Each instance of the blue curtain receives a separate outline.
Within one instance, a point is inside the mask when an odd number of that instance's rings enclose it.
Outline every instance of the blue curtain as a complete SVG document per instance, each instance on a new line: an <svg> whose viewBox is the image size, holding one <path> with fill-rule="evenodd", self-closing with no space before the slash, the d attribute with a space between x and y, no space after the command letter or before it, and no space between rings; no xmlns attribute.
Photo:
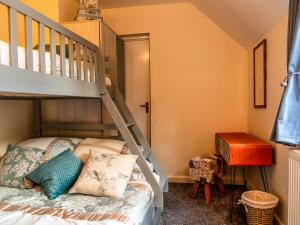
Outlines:
<svg viewBox="0 0 300 225"><path fill-rule="evenodd" d="M299 0L290 0L289 15L288 40L288 45L287 49L288 53L287 71L288 69L287 84L283 94L275 123L272 131L271 140L275 142L293 146L300 144L300 9Z"/></svg>

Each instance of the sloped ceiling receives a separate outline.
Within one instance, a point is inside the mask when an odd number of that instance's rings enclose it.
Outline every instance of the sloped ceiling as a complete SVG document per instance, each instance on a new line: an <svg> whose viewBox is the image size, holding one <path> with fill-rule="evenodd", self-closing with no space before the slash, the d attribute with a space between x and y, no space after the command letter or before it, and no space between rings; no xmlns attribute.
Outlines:
<svg viewBox="0 0 300 225"><path fill-rule="evenodd" d="M288 12L288 0L100 0L100 4L101 8L112 8L143 5L172 3L181 2L191 2L197 7L221 28L230 35L243 46L247 48L251 47L258 42L260 38L282 19Z"/></svg>

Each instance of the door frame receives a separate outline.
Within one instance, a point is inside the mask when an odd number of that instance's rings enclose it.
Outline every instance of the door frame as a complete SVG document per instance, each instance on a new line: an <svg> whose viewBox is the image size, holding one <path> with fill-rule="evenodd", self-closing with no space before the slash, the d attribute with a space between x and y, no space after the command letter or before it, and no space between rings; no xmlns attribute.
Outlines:
<svg viewBox="0 0 300 225"><path fill-rule="evenodd" d="M138 33L136 34L128 34L118 35L124 42L124 46L125 46L125 42L136 41L141 41L148 40L149 42L149 91L150 117L150 126L149 130L150 134L149 144L151 147L152 137L152 94L151 75L151 42L150 33ZM124 61L125 59L125 55L126 55L125 51L125 47L124 49ZM126 73L124 73L125 79L124 79L126 83ZM125 93L124 99L125 97L125 102L126 100L126 95ZM125 63L124 65L124 69L126 67ZM124 92L126 93L126 91Z"/></svg>

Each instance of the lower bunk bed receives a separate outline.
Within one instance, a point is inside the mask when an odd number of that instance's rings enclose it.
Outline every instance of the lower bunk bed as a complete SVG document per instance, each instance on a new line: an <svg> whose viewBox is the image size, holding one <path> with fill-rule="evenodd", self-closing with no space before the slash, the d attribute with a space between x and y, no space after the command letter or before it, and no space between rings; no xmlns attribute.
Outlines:
<svg viewBox="0 0 300 225"><path fill-rule="evenodd" d="M83 225L151 225L157 223L161 211L154 205L154 193L151 187L145 178L142 171L137 164L134 165L124 193L118 197L102 197L85 194L67 192L54 199L50 200L41 186L36 185L23 187L20 183L14 183L13 179L21 176L25 177L33 168L30 159L33 160L34 156L29 153L25 156L10 154L11 145L1 159L0 178L0 224L11 225L47 225L51 224L62 225L74 224ZM15 147L26 150L31 149L38 149L43 152L42 161L42 165L54 159L69 150L80 159L86 163L86 158L92 151L103 154L131 155L130 151L124 142L119 140L99 139L57 138L39 138L27 140L17 144ZM152 163L148 163L156 179L159 181L160 177L153 169ZM28 170L24 167L32 167ZM24 183L29 181L25 178ZM86 188L91 184L87 183ZM12 175L4 174L11 173Z"/></svg>

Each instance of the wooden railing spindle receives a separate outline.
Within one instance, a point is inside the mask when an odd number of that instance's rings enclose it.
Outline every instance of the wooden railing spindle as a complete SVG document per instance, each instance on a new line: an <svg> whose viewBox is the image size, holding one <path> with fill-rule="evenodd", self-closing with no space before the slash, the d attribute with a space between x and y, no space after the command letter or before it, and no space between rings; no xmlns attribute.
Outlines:
<svg viewBox="0 0 300 225"><path fill-rule="evenodd" d="M46 69L45 54L45 25L41 23L39 23L39 51L40 67L40 72L45 73Z"/></svg>
<svg viewBox="0 0 300 225"><path fill-rule="evenodd" d="M18 26L17 17L17 11L13 8L10 7L9 10L9 26L10 44L10 62L11 66L18 67L18 34L17 30Z"/></svg>
<svg viewBox="0 0 300 225"><path fill-rule="evenodd" d="M51 71L53 75L56 75L57 73L57 69L56 52L56 31L53 29L51 29L50 34L50 47L51 63Z"/></svg>
<svg viewBox="0 0 300 225"><path fill-rule="evenodd" d="M87 81L88 81L88 72L87 57L87 49L84 45L83 47L83 64L84 76L84 80Z"/></svg>
<svg viewBox="0 0 300 225"><path fill-rule="evenodd" d="M97 72L96 67L96 63L97 57L96 59L95 53L96 52L92 51L93 66L93 82L96 83L96 74Z"/></svg>
<svg viewBox="0 0 300 225"><path fill-rule="evenodd" d="M90 81L94 83L95 83L95 64L94 53L91 49L90 51L90 66L91 70L90 75Z"/></svg>
<svg viewBox="0 0 300 225"><path fill-rule="evenodd" d="M65 37L62 33L61 35L61 40L60 38L61 42L60 44L61 58L61 76L66 76L66 58L65 43Z"/></svg>
<svg viewBox="0 0 300 225"><path fill-rule="evenodd" d="M72 39L69 39L68 52L69 50L69 71L70 75L69 76L70 78L74 78L75 77L74 74L74 56L73 41Z"/></svg>
<svg viewBox="0 0 300 225"><path fill-rule="evenodd" d="M92 79L93 81L92 77L93 79L93 61L91 49L88 48L87 50L88 64L88 76L89 74L88 80L89 82L93 82Z"/></svg>
<svg viewBox="0 0 300 225"><path fill-rule="evenodd" d="M77 62L77 80L82 80L81 73L81 49L80 44L78 41L76 44L76 50L77 60L76 58Z"/></svg>
<svg viewBox="0 0 300 225"><path fill-rule="evenodd" d="M33 56L32 39L32 19L30 17L26 16L25 19L26 37L26 53L25 57L26 61L26 66L28 70L33 71Z"/></svg>

